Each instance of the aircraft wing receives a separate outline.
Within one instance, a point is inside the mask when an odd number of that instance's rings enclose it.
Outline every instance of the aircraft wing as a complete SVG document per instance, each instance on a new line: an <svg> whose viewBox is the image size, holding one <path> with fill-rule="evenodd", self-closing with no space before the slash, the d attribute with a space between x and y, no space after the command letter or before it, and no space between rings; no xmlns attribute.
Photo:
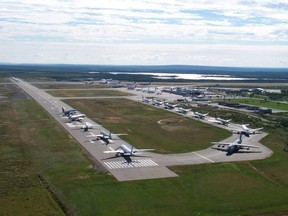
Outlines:
<svg viewBox="0 0 288 216"><path fill-rule="evenodd" d="M246 133L247 134L260 133L260 130L264 128L258 128L256 129L249 129L249 131L241 130L231 130L232 133Z"/></svg>
<svg viewBox="0 0 288 216"><path fill-rule="evenodd" d="M231 132L234 133L243 133L241 132L246 133L248 133L243 130L239 130L235 129L237 130L232 129Z"/></svg>
<svg viewBox="0 0 288 216"><path fill-rule="evenodd" d="M200 118L206 116L204 114L200 114L196 112L193 112L192 115L194 117Z"/></svg>
<svg viewBox="0 0 288 216"><path fill-rule="evenodd" d="M233 143L217 142L212 142L212 144L223 145L225 146L233 144Z"/></svg>
<svg viewBox="0 0 288 216"><path fill-rule="evenodd" d="M92 134L85 137L105 137L101 134L95 135L96 134Z"/></svg>
<svg viewBox="0 0 288 216"><path fill-rule="evenodd" d="M84 117L73 117L68 119L70 119L70 121L80 121L84 120Z"/></svg>
<svg viewBox="0 0 288 216"><path fill-rule="evenodd" d="M82 127L80 128L85 127L100 127L101 125L87 124L79 124L74 126L78 127Z"/></svg>
<svg viewBox="0 0 288 216"><path fill-rule="evenodd" d="M128 156L142 154L142 152L154 151L153 150L155 149L134 149L132 150L130 151L132 152L126 152L122 155Z"/></svg>
<svg viewBox="0 0 288 216"><path fill-rule="evenodd" d="M154 149L134 149L133 152L143 152L154 151Z"/></svg>
<svg viewBox="0 0 288 216"><path fill-rule="evenodd" d="M244 148L242 147L247 148L261 148L259 146L244 144L231 143L219 142L212 142L212 144L215 144L224 146L233 145L238 146Z"/></svg>
<svg viewBox="0 0 288 216"><path fill-rule="evenodd" d="M253 132L251 133L255 132L258 132L264 128L262 127L263 128L250 129L249 128L249 132Z"/></svg>
<svg viewBox="0 0 288 216"><path fill-rule="evenodd" d="M212 119L207 120L210 122L218 123L222 123L220 120Z"/></svg>
<svg viewBox="0 0 288 216"><path fill-rule="evenodd" d="M114 134L114 132L112 135L118 136L125 135L129 135L127 134Z"/></svg>
<svg viewBox="0 0 288 216"><path fill-rule="evenodd" d="M117 150L103 151L103 153L117 153L124 154L124 151L121 149L117 149Z"/></svg>
<svg viewBox="0 0 288 216"><path fill-rule="evenodd" d="M84 124L77 124L79 125L74 125L75 127L82 128L87 127L91 127L91 125L88 126ZM94 125L93 124L93 126L94 126ZM96 126L96 125L95 124L95 126Z"/></svg>
<svg viewBox="0 0 288 216"><path fill-rule="evenodd" d="M253 145L241 144L232 144L238 146L244 148L242 147L247 148L261 148L258 146Z"/></svg>

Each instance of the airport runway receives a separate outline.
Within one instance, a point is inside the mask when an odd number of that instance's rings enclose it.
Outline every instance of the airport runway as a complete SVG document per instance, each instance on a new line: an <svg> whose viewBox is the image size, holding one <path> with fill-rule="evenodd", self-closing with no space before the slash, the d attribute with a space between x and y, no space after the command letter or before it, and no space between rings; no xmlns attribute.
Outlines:
<svg viewBox="0 0 288 216"><path fill-rule="evenodd" d="M76 126L78 122L69 123L68 119L61 116L62 112L61 108L72 109L68 105L58 99L35 87L26 82L20 80L19 82L12 81L35 100L61 125L69 132L74 139L78 141L88 154L94 158L98 166L101 165L103 169L110 172L117 180L122 181L160 178L175 177L179 176L164 166L155 162L153 158L146 157L140 158L131 157L133 162L129 164L121 157L108 159L115 154L104 154L103 151L111 150L110 148L116 149L118 147L122 144L129 146L129 144L117 137L113 142L107 146L99 141L93 141L92 138L87 138L91 133L96 134L100 134L100 131L107 131L106 129L100 126L87 132L84 132ZM93 124L97 124L87 117L86 117L83 122L89 122Z"/></svg>
<svg viewBox="0 0 288 216"><path fill-rule="evenodd" d="M144 153L145 157L131 157L132 163L127 163L122 157L112 158L115 154L104 154L103 151L111 150L111 148L115 149L122 144L130 146L128 143L118 137L113 142L107 146L99 141L94 141L86 137L92 133L98 134L102 131L107 131L105 128L101 127L90 129L89 132L85 132L77 127L78 122L68 123L68 119L61 117L61 108L64 107L67 109L71 108L58 98L54 97L43 91L33 86L26 82L20 80L19 82L12 81L39 103L45 110L77 140L86 151L90 155L95 159L97 165L108 171L119 181L124 181L159 178L175 177L178 176L166 167L167 166L210 163L236 161L256 160L263 159L270 156L274 152L258 142L267 134L264 133L252 135L248 138L243 138L243 143L248 144L258 145L261 151L252 153L244 150L242 153L237 153L227 156L225 151L222 151L211 148L209 148L198 151L181 154L160 154L149 152ZM184 97L166 93L159 95L154 95L158 98L165 99L169 101L173 101ZM142 92L132 91L130 90L126 92L137 94L134 96L124 96L127 98L137 101L142 101ZM220 125L218 126L229 130L239 128L239 125L229 124L229 127ZM228 142L232 142L239 138L239 135L236 134L223 141ZM87 117L86 117L82 123L89 122L93 124L97 124ZM207 123L217 125L206 120L200 120ZM144 92L144 96L154 96Z"/></svg>

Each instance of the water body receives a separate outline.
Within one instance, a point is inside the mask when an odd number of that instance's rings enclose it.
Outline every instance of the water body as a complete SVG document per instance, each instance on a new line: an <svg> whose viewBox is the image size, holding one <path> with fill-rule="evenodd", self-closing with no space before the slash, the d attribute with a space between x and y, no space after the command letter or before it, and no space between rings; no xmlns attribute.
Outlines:
<svg viewBox="0 0 288 216"><path fill-rule="evenodd" d="M180 80L186 81L191 80L199 80L224 81L231 82L235 81L260 82L288 82L288 68L262 68L220 67L204 66L182 65L136 66L129 65L125 66L119 65L65 65L53 64L49 65L41 64L37 65L33 64L10 64L0 63L0 73L4 73L8 76L22 77L26 75L31 76L31 73L38 76L51 77L61 80L69 79L75 81L72 79L83 80L92 77L95 79L111 78L115 80L129 80L130 78L134 81L152 81L163 80L167 81ZM83 73L83 77L81 77L81 73Z"/></svg>
<svg viewBox="0 0 288 216"><path fill-rule="evenodd" d="M134 75L138 75L136 74L143 75L147 75L151 76L156 79L161 79L166 80L175 79L194 80L258 80L255 78L238 78L234 77L231 75L223 75L203 74L192 74L166 73L155 73L139 72L135 73L129 72L109 72L109 73L114 75L125 74L130 75L128 74Z"/></svg>

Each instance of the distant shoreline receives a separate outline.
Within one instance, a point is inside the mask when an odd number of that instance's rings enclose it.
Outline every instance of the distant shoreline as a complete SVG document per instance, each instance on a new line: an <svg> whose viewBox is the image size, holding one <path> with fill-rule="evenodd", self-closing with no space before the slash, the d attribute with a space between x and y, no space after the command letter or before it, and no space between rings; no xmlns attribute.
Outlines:
<svg viewBox="0 0 288 216"><path fill-rule="evenodd" d="M194 82L192 81L199 82L250 82L274 82L278 83L288 82L288 68L247 68L202 66L178 65L150 66L127 66L105 65L81 65L33 64L0 64L0 76L5 74L17 77L45 77L60 81L84 81L89 78L93 80L110 79L122 81L153 82Z"/></svg>

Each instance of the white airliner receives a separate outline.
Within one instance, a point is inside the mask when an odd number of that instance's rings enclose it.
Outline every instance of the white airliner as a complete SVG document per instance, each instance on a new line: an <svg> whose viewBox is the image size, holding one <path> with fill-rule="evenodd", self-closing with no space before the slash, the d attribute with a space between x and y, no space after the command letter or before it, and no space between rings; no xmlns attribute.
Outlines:
<svg viewBox="0 0 288 216"><path fill-rule="evenodd" d="M196 118L203 119L210 113L203 114L199 112L193 112L192 115L193 116Z"/></svg>
<svg viewBox="0 0 288 216"><path fill-rule="evenodd" d="M71 122L74 121L81 121L87 116L84 114L78 114L74 115L70 115L68 118Z"/></svg>
<svg viewBox="0 0 288 216"><path fill-rule="evenodd" d="M149 88L148 87L147 93L153 94L151 93L156 93L157 87L155 87L154 90Z"/></svg>
<svg viewBox="0 0 288 216"><path fill-rule="evenodd" d="M87 122L84 124L74 125L79 128L84 129L84 132L89 131L87 130L92 129L96 127L100 127L100 125L94 125L89 122Z"/></svg>
<svg viewBox="0 0 288 216"><path fill-rule="evenodd" d="M217 118L212 119L208 120L208 121L223 125L228 125L230 123L231 119L227 120L223 119L217 117Z"/></svg>
<svg viewBox="0 0 288 216"><path fill-rule="evenodd" d="M242 130L231 130L232 133L243 134L248 137L249 137L250 133L251 134L261 133L261 131L263 128L264 127L260 128L253 129L246 127L250 124L244 124L240 127L242 127Z"/></svg>
<svg viewBox="0 0 288 216"><path fill-rule="evenodd" d="M241 132L240 136L241 137L232 143L218 142L212 142L212 144L217 144L218 146L218 148L216 149L225 150L227 152L227 155L230 155L234 153L239 151L241 149L245 149L249 150L251 148L261 148L258 146L252 145L242 144L242 135L243 135ZM228 147L225 149L226 145Z"/></svg>
<svg viewBox="0 0 288 216"><path fill-rule="evenodd" d="M142 95L142 102L146 103L150 103L152 100L153 99L149 99L145 97Z"/></svg>
<svg viewBox="0 0 288 216"><path fill-rule="evenodd" d="M185 109L181 107L179 107L177 111L179 113L186 114L192 109Z"/></svg>
<svg viewBox="0 0 288 216"><path fill-rule="evenodd" d="M162 95L162 91L161 90L157 90L156 93L156 95Z"/></svg>
<svg viewBox="0 0 288 216"><path fill-rule="evenodd" d="M156 99L153 99L152 102L153 105L157 106L161 106L163 103L164 102Z"/></svg>
<svg viewBox="0 0 288 216"><path fill-rule="evenodd" d="M133 156L141 154L143 152L153 151L155 149L135 149L132 145L132 148L130 148L123 144L124 145L122 145L118 148L114 150L106 151L102 152L105 153L115 153L116 158L117 157L122 156L124 157L125 156Z"/></svg>
<svg viewBox="0 0 288 216"><path fill-rule="evenodd" d="M112 141L110 140L116 139L111 136L115 136L128 135L126 134L112 134L111 132L107 133L103 131L100 131L100 135L99 133L98 135L92 134L86 137L96 137L96 140L102 140L104 141L106 145L110 143Z"/></svg>
<svg viewBox="0 0 288 216"><path fill-rule="evenodd" d="M169 109L169 110L173 109L177 106L179 105L177 104L171 104L166 102L165 104L164 102L164 107L165 109Z"/></svg>

